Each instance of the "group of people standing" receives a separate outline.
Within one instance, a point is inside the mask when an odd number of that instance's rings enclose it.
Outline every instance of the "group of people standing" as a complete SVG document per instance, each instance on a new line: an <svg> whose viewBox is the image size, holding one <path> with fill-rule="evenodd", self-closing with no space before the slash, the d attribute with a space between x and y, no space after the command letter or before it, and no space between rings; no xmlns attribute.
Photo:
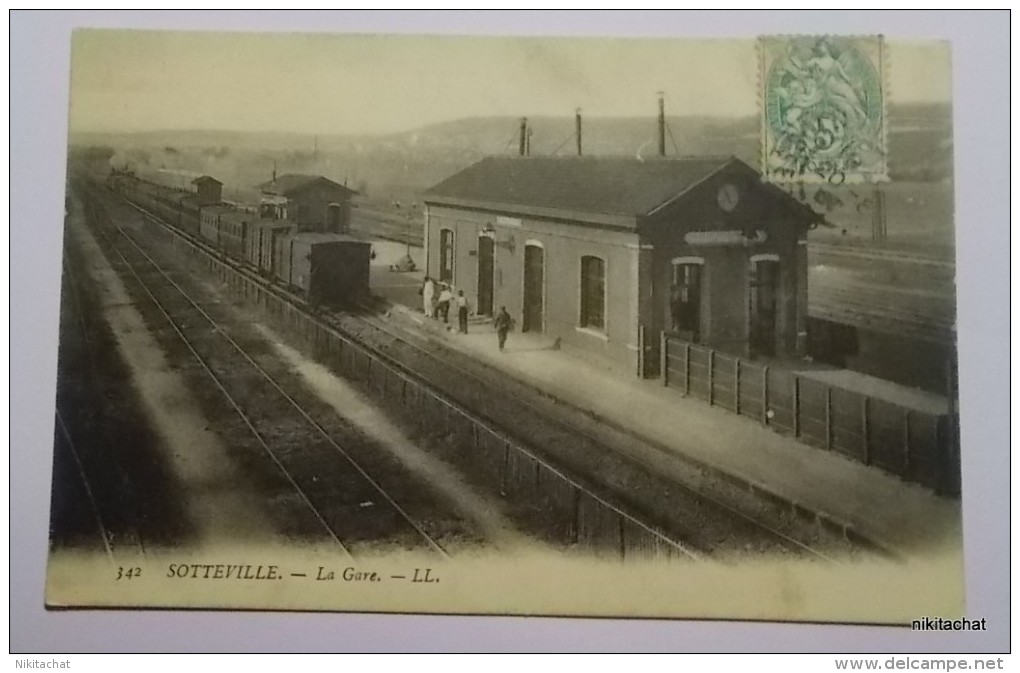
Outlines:
<svg viewBox="0 0 1020 673"><path fill-rule="evenodd" d="M462 290L457 290L455 296L453 287L448 283L436 281L426 275L421 292L423 303L423 307L426 317L437 318L442 317L444 323L448 323L451 305L456 305L460 332L467 334L469 308L467 300Z"/></svg>
<svg viewBox="0 0 1020 673"><path fill-rule="evenodd" d="M426 275L420 293L422 297L424 314L429 318L437 318L442 317L444 323L449 323L449 313L452 305L456 305L460 333L467 334L468 326L469 305L465 296L463 290L457 290L455 295L453 286L445 282L437 281ZM500 350L504 350L507 334L512 329L514 321L507 312L505 307L501 307L494 319Z"/></svg>

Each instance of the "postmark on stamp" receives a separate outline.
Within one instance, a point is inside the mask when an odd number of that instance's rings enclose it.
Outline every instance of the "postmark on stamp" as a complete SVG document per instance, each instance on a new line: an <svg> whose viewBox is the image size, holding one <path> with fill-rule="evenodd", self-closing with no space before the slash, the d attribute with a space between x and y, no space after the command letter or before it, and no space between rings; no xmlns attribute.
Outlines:
<svg viewBox="0 0 1020 673"><path fill-rule="evenodd" d="M825 183L833 185L887 180L886 102L884 41L882 37L800 36L759 37L760 79L760 99L762 123L762 173L765 180L773 182Z"/></svg>

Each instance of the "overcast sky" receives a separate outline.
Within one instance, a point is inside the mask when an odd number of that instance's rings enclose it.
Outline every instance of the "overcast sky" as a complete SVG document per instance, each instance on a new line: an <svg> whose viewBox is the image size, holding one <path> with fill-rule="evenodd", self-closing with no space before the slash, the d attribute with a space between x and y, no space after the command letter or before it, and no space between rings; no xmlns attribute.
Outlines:
<svg viewBox="0 0 1020 673"><path fill-rule="evenodd" d="M669 114L748 115L756 113L757 76L755 43L751 40L522 39L196 32L77 31L72 38L71 131L135 131L165 129L271 130L327 134L399 132L432 123L473 116L571 115L577 106L590 116L643 116L656 114L656 91L665 90ZM948 49L938 43L890 43L888 82L895 102L946 101L950 96Z"/></svg>

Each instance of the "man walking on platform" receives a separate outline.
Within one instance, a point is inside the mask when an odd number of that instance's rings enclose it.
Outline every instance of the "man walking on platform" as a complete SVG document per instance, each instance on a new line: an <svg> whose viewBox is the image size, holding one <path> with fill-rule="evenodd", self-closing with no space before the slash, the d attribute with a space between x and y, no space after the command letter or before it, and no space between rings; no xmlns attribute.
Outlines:
<svg viewBox="0 0 1020 673"><path fill-rule="evenodd" d="M437 305L437 310L442 316L444 323L448 323L448 319L450 304L453 299L453 296L450 290L450 286L446 283L442 283Z"/></svg>
<svg viewBox="0 0 1020 673"><path fill-rule="evenodd" d="M497 332L499 346L499 350L503 352L508 332L512 329L513 320L506 310L505 306L502 306L494 321L494 325Z"/></svg>
<svg viewBox="0 0 1020 673"><path fill-rule="evenodd" d="M458 309L459 331L464 334L467 334L468 330L468 305L463 290L459 290L456 300Z"/></svg>

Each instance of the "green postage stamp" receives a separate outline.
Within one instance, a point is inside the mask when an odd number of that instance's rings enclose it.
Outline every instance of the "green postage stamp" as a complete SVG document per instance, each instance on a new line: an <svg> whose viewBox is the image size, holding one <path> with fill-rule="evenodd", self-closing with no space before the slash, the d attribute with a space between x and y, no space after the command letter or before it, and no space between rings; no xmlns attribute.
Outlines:
<svg viewBox="0 0 1020 673"><path fill-rule="evenodd" d="M767 181L838 184L883 181L887 179L886 103L884 41L882 37L802 36L777 36L759 38L762 133L762 174Z"/></svg>

